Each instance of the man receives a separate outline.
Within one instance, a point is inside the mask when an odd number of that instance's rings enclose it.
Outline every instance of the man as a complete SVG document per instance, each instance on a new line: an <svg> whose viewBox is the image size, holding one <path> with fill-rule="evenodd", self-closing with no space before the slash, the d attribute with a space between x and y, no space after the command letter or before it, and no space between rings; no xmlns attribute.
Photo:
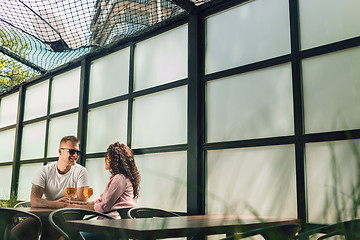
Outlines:
<svg viewBox="0 0 360 240"><path fill-rule="evenodd" d="M65 191L66 187L72 186L76 188L76 197L72 200L83 201L87 201L87 198L84 196L83 191L84 187L88 186L88 176L86 168L76 163L80 155L79 146L80 140L73 136L65 136L60 140L59 155L58 162L51 163L44 166L34 178L32 182L31 199L31 207L37 207L60 208L64 207L66 202ZM46 198L42 198L44 194Z"/></svg>
<svg viewBox="0 0 360 240"><path fill-rule="evenodd" d="M76 197L72 200L82 201L86 202L87 200L83 193L84 187L88 186L88 175L86 169L82 166L76 163L80 155L79 146L80 140L73 136L65 136L60 140L59 155L58 161L43 166L34 178L32 182L31 199L31 207L61 208L66 206L67 199L65 196L65 188L71 186L76 188ZM33 231L34 225L38 223L29 217L15 226L11 231L11 239L15 239L30 240L35 239L36 233ZM53 228L43 227L42 239L61 239L59 234ZM47 218L42 219L43 223L47 222ZM44 194L46 198L42 198Z"/></svg>

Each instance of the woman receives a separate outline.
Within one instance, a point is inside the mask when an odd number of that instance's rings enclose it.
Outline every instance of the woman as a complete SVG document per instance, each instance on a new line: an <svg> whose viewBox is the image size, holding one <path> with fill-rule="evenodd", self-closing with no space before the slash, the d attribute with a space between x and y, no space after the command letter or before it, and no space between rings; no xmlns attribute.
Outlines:
<svg viewBox="0 0 360 240"><path fill-rule="evenodd" d="M67 207L75 207L88 209L102 212L113 209L125 207L132 207L139 194L140 175L134 160L132 150L127 146L116 141L115 143L108 146L105 161L105 169L110 171L111 175L110 180L100 198L92 202L84 202L86 203L72 201ZM111 213L111 216L115 218L121 218L117 211Z"/></svg>

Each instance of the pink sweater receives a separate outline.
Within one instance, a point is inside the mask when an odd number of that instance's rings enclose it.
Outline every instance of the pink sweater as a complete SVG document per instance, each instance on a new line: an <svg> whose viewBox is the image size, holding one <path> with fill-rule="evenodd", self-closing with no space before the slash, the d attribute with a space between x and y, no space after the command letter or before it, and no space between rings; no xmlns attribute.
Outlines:
<svg viewBox="0 0 360 240"><path fill-rule="evenodd" d="M94 201L94 207L95 211L100 212L125 207L130 207L134 206L133 189L132 185L129 179L122 174L117 174L110 177L110 180L106 187L104 191L100 196L100 198ZM119 219L120 215L116 211L108 215L118 219Z"/></svg>

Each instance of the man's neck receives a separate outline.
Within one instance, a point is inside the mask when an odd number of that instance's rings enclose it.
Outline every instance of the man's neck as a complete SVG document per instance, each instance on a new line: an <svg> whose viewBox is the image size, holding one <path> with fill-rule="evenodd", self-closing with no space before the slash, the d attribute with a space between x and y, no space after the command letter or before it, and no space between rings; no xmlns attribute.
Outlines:
<svg viewBox="0 0 360 240"><path fill-rule="evenodd" d="M71 168L71 166L63 166L58 160L57 165L57 169L59 173L60 174L64 174L68 172Z"/></svg>

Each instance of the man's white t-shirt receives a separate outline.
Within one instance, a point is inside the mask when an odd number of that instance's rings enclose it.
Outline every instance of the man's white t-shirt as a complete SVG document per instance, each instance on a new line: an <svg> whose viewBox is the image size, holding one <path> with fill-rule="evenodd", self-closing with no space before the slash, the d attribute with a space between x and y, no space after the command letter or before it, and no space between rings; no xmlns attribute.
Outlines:
<svg viewBox="0 0 360 240"><path fill-rule="evenodd" d="M88 181L88 177L87 170L82 166L78 164L74 164L68 172L64 174L60 174L57 169L57 162L53 162L42 167L39 171L35 176L32 183L41 187L45 189L44 194L46 199L51 201L59 199L65 196L65 191L66 187L73 187L78 188L82 187L89 186Z"/></svg>

